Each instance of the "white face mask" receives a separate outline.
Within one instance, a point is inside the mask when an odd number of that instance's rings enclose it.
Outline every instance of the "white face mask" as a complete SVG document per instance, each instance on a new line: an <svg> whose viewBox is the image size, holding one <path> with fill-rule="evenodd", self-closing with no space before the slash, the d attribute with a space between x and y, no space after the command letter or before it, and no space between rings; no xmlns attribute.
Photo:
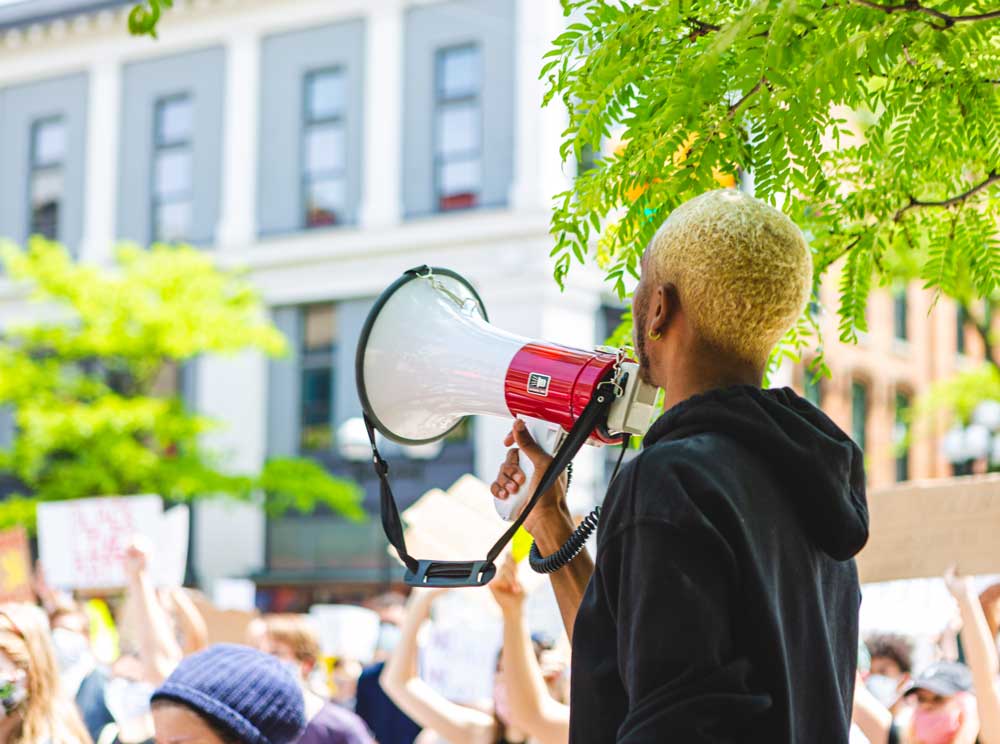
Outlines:
<svg viewBox="0 0 1000 744"><path fill-rule="evenodd" d="M898 685L898 681L894 678L878 674L871 674L865 682L866 687L872 694L884 707L888 708L895 704L899 698Z"/></svg>
<svg viewBox="0 0 1000 744"><path fill-rule="evenodd" d="M120 726L129 722L138 721L151 712L151 698L156 686L144 682L134 681L119 677L115 677L108 682L105 689L105 703L112 716Z"/></svg>
<svg viewBox="0 0 1000 744"><path fill-rule="evenodd" d="M58 667L62 673L74 668L79 664L90 657L90 649L89 642L84 636L64 628L57 628L52 631L52 639L55 649Z"/></svg>

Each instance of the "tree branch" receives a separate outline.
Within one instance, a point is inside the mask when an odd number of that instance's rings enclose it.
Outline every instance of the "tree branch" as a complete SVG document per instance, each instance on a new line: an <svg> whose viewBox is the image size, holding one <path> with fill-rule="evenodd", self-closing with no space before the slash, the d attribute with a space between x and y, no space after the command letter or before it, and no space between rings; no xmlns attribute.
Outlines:
<svg viewBox="0 0 1000 744"><path fill-rule="evenodd" d="M702 21L694 17L689 17L685 19L687 23L693 27L693 29L687 38L691 41L712 32L718 31L722 28L720 26Z"/></svg>
<svg viewBox="0 0 1000 744"><path fill-rule="evenodd" d="M984 189L995 183L1000 181L1000 171L991 171L985 180L977 184L966 191L944 200L934 201L919 200L914 197L910 196L907 204L900 208L893 217L893 221L899 221L906 212L912 209L929 207L948 208L959 204Z"/></svg>
<svg viewBox="0 0 1000 744"><path fill-rule="evenodd" d="M729 107L728 114L731 117L742 107L747 100L756 94L767 81L766 77L762 76L755 86Z"/></svg>
<svg viewBox="0 0 1000 744"><path fill-rule="evenodd" d="M862 234L858 234L846 245L841 250L835 257L825 262L820 268L824 272L831 266L848 254L860 241L862 237Z"/></svg>
<svg viewBox="0 0 1000 744"><path fill-rule="evenodd" d="M936 9L922 5L918 0L909 0L897 5L885 5L869 0L848 0L852 3L891 14L898 12L915 12L929 15L942 21L943 25L930 24L934 29L943 30L949 28L960 22L975 22L1000 18L1000 9L982 13L957 16L948 14Z"/></svg>

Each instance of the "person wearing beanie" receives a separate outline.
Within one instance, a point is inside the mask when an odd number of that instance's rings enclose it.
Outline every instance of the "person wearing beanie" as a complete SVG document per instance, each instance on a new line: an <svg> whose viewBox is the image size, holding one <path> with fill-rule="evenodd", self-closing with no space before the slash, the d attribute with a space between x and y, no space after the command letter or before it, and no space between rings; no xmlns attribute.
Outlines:
<svg viewBox="0 0 1000 744"><path fill-rule="evenodd" d="M296 740L305 726L304 699L296 681L278 660L251 648L229 644L217 644L182 661L151 698L157 742L179 742L203 744L289 744Z"/></svg>
<svg viewBox="0 0 1000 744"><path fill-rule="evenodd" d="M570 744L605 744L773 742L796 744L848 741L857 661L860 590L854 557L868 539L863 453L823 412L788 389L761 389L769 353L804 311L813 284L811 251L798 227L778 210L737 190L716 190L687 201L669 215L646 248L632 305L635 347L641 379L663 389L665 413L647 431L641 453L626 464L608 490L600 517L595 564L585 551L550 576L572 644ZM518 420L504 444L511 448L491 491L504 499L526 486L530 494L551 460ZM576 527L566 507L564 479L543 495L524 525L544 557L557 552ZM521 453L533 463L536 481L530 484L518 464Z"/></svg>

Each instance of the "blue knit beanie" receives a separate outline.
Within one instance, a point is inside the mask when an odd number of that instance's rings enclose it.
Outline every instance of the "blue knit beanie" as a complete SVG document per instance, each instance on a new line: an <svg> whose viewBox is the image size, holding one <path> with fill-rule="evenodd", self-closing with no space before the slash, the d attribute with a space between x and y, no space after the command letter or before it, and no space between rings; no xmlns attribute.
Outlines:
<svg viewBox="0 0 1000 744"><path fill-rule="evenodd" d="M180 703L236 735L240 741L250 744L285 744L296 739L306 724L303 693L292 676L277 659L248 647L230 644L218 644L183 660L152 697L152 701L167 700Z"/></svg>

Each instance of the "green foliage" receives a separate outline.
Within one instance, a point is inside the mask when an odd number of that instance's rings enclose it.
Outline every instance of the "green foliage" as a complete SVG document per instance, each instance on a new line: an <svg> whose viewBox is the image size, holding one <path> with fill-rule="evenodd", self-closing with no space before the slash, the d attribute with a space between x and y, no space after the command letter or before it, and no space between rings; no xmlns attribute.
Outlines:
<svg viewBox="0 0 1000 744"><path fill-rule="evenodd" d="M0 525L34 523L34 501L117 494L156 493L173 502L224 494L246 499L262 489L268 512L279 513L290 507L308 512L321 503L350 516L360 516L358 490L354 484L333 479L313 463L290 460L269 461L260 474L234 474L225 470L220 459L200 443L216 423L186 410L177 384L181 365L203 354L229 354L253 348L274 356L284 351L284 339L266 318L253 289L239 277L216 270L210 258L193 248L156 245L148 251L130 245L119 249L114 270L74 263L60 245L33 237L26 251L6 243L0 249L9 277L25 284L36 304L33 323L7 327L0 343L0 403L13 409L17 432L11 448L0 452L0 469L18 479L24 492L0 503Z"/></svg>
<svg viewBox="0 0 1000 744"><path fill-rule="evenodd" d="M935 383L925 395L921 396L913 413L913 419L919 425L931 425L937 416L942 414L948 416L953 424L968 425L973 411L982 400L1000 400L1000 369L994 364L985 363L977 367L960 373L951 378Z"/></svg>
<svg viewBox="0 0 1000 744"><path fill-rule="evenodd" d="M169 8L173 6L173 0L147 0L134 5L128 16L129 33L137 36L148 35L155 39L157 38L157 28L163 8Z"/></svg>
<svg viewBox="0 0 1000 744"><path fill-rule="evenodd" d="M560 152L565 160L612 137L623 143L557 196L551 224L555 278L561 285L573 262L597 261L621 297L626 293L625 274L635 275L641 253L666 215L685 200L720 185L720 174L753 171L756 196L781 206L811 238L817 282L832 270L840 270L839 336L849 343L865 328L865 310L872 285L910 277L943 294L963 300L991 296L1000 286L1000 42L1000 11L981 0L942 0L931 9L915 1L894 5L866 0L700 0L625 2L607 0L561 0L570 23L546 55L540 76L548 82L546 103L559 96L570 113ZM772 361L821 345L816 324L807 317L787 337Z"/></svg>

